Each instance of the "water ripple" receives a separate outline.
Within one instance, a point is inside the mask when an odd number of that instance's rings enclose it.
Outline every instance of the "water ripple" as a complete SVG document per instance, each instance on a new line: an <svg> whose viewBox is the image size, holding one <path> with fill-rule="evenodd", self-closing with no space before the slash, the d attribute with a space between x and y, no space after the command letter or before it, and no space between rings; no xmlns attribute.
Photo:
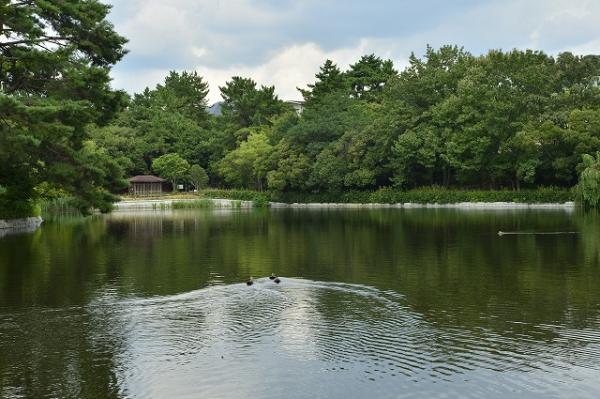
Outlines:
<svg viewBox="0 0 600 399"><path fill-rule="evenodd" d="M533 397L566 392L568 385L579 380L576 389L583 398L599 386L577 378L573 368L584 364L597 375L600 368L600 334L595 330L572 330L546 326L525 329L520 333L464 328L456 326L444 327L430 323L424 315L414 311L401 294L362 285L324 282L285 278L281 286L260 278L252 288L241 284L214 286L174 296L139 299L116 300L112 297L100 299L90 305L90 311L109 316L125 341L126 354L120 355L121 384L126 392L139 394L142 387L155 384L154 393L177 382L188 386L179 395L192 397L196 395L235 397L240 395L230 381L224 381L224 376L235 375L246 380L248 392L264 397L280 397L280 389L265 389L261 384L270 379L291 387L299 385L298 374L307 383L323 384L327 381L351 385L354 389L349 397L360 397L370 392L366 387L375 380L397 393L403 383L417 396L416 384L429 386L429 397L445 397L438 390L441 385L449 396L453 389L465 397L464 383L475 386L466 396L499 397L522 392ZM552 332L549 345L547 333ZM201 383L194 378L202 375Z"/></svg>
<svg viewBox="0 0 600 399"><path fill-rule="evenodd" d="M16 348L30 348L51 357L77 356L75 343L85 340L90 349L92 369L101 370L108 366L114 374L107 386L113 387L120 397L228 397L294 398L315 397L508 397L595 397L600 387L600 320L590 321L586 327L504 321L503 328L471 327L454 322L444 324L422 312L417 312L401 294L362 285L285 278L279 286L266 279L260 279L250 288L244 284L218 285L172 296L122 299L113 291L100 292L88 306L57 309L31 309L25 312L5 313L0 323L0 349L13 360L30 354L14 352ZM3 369L0 396L19 397L18 384L6 383L23 371L16 367ZM48 386L49 397L63 396L66 391L79 393L80 386ZM35 349L38 342L48 342L53 347Z"/></svg>

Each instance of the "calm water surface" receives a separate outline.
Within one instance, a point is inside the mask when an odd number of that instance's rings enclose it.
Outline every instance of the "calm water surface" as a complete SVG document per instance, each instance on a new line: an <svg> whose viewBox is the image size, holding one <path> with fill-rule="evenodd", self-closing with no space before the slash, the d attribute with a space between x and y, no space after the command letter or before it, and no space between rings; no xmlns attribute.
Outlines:
<svg viewBox="0 0 600 399"><path fill-rule="evenodd" d="M49 221L33 234L6 235L0 238L0 398L436 398L449 397L598 398L600 394L600 216L562 211L412 210L200 211L142 212ZM497 236L498 230L529 232L575 231L579 234ZM273 272L283 277L279 286L264 277ZM258 282L249 288L243 282L251 274Z"/></svg>

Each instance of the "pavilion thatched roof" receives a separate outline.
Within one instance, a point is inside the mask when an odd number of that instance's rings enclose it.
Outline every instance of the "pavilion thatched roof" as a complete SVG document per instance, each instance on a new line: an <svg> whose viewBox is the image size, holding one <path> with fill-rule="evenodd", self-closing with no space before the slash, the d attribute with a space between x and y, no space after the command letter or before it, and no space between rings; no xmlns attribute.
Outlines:
<svg viewBox="0 0 600 399"><path fill-rule="evenodd" d="M138 175L130 178L127 180L131 183L161 183L167 181L164 179L156 176L150 175Z"/></svg>

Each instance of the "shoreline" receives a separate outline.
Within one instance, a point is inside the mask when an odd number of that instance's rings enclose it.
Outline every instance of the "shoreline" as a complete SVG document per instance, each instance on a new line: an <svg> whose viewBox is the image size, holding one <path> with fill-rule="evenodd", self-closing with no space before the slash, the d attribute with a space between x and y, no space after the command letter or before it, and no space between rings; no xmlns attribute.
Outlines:
<svg viewBox="0 0 600 399"><path fill-rule="evenodd" d="M22 218L14 219L0 219L0 238L12 234L27 233L31 233L35 231L40 227L43 222L42 216L35 216L33 217Z"/></svg>
<svg viewBox="0 0 600 399"><path fill-rule="evenodd" d="M114 208L113 211L130 210L134 210L138 209L143 210L154 210L171 209L173 203L192 203L196 201L207 201L211 203L213 208L242 208L247 209L252 208L252 201L248 201L224 199L194 198L182 198L180 199L141 199L120 201L113 204Z"/></svg>
<svg viewBox="0 0 600 399"><path fill-rule="evenodd" d="M269 202L269 209L310 209L314 210L323 209L333 210L338 209L453 209L471 211L518 210L563 210L567 212L575 211L576 205L572 200L562 203L533 203L511 202L469 202L447 203L398 203L394 204L378 203L295 203ZM175 210L172 204L199 201L211 204L207 206L190 207L189 209L242 209L247 210L256 208L252 201L212 198L195 199L191 198L182 198L178 199L138 199L115 202L113 212L142 211L158 211ZM33 232L39 228L43 222L42 218L38 216L18 219L0 219L0 237L10 234Z"/></svg>
<svg viewBox="0 0 600 399"><path fill-rule="evenodd" d="M515 209L559 209L572 210L576 207L574 202L556 203L527 203L505 202L466 202L439 204L441 203L398 203L394 204L376 203L295 203L289 204L272 202L270 207L277 208L315 208L366 209L467 209L492 210Z"/></svg>
<svg viewBox="0 0 600 399"><path fill-rule="evenodd" d="M398 203L394 204L376 203L295 203L269 202L270 208L277 209L379 209L464 209L491 210L530 209L556 209L573 210L576 206L574 202L570 201L562 203L531 203L509 202L477 202L439 203ZM114 211L133 210L139 209L144 210L153 209L157 210L166 209L171 209L173 203L180 203L191 202L200 200L212 203L211 208L238 208L249 209L254 207L252 201L244 201L240 200L204 198L200 199L146 199L120 201L114 204Z"/></svg>

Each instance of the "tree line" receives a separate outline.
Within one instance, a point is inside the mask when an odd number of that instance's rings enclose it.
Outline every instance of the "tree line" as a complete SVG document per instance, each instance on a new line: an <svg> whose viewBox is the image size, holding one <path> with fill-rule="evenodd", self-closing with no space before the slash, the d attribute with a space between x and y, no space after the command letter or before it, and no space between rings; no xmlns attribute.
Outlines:
<svg viewBox="0 0 600 399"><path fill-rule="evenodd" d="M27 214L37 197L60 192L74 195L79 209L109 209L115 193L126 188L126 176L153 172L175 182L182 179L216 187L307 193L336 192L394 187L401 190L425 186L516 190L544 186L573 187L584 168L589 195L599 197L599 159L591 156L600 150L600 55L579 56L566 52L553 56L534 50L492 50L483 55L474 55L457 46L427 47L422 57L411 55L407 66L399 72L391 62L370 53L343 69L326 59L312 82L300 90L305 105L300 115L276 95L273 86L260 86L250 78L234 77L219 89L222 99L222 115L211 115L207 110L208 83L194 71L170 72L160 84L131 96L110 87L109 69L125 55L125 41L105 19L110 7L94 1L79 0L56 4L48 2L10 2L0 6L5 17L0 31L0 209Z"/></svg>
<svg viewBox="0 0 600 399"><path fill-rule="evenodd" d="M304 99L304 111L299 115L276 96L274 87L259 86L250 78L234 77L221 88L222 116L213 116L206 112L208 84L194 72L171 72L163 83L134 96L129 104L109 126L91 130L92 139L119 161L127 174L152 173L152 161L162 155L175 153L192 165L198 165L207 171L212 185L216 186L281 191L325 191L364 190L393 186L402 189L433 185L448 187L497 189L545 186L571 187L576 184L584 164L582 156L600 151L600 56L562 53L555 57L533 50L492 51L477 57L456 46L444 46L438 49L427 48L424 57L411 56L407 67L398 73L390 61L371 54L362 57L344 72L329 59L322 65L313 82L300 91Z"/></svg>

